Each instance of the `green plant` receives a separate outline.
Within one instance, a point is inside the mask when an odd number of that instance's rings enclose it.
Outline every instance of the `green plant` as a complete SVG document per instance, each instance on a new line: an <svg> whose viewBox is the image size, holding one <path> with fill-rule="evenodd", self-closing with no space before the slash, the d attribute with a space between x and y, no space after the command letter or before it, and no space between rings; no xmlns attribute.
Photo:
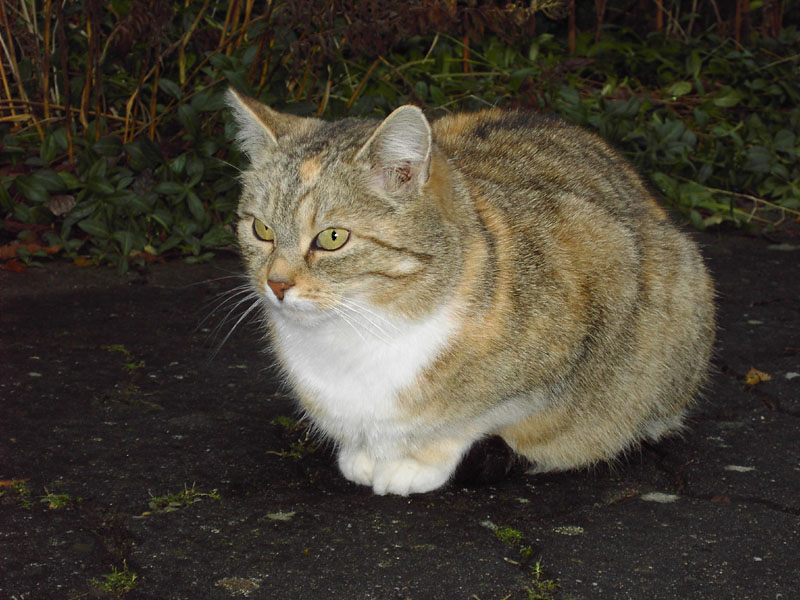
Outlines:
<svg viewBox="0 0 800 600"><path fill-rule="evenodd" d="M536 561L530 568L528 573L529 581L525 591L529 600L553 600L561 585L556 580L547 576L540 560ZM523 569L527 568L534 554L534 548L529 545L523 545L524 537L521 531L513 527L507 526L496 526L489 524L493 530L495 537L508 546L519 549L520 561L505 557L505 561L518 566Z"/></svg>
<svg viewBox="0 0 800 600"><path fill-rule="evenodd" d="M27 510L32 509L31 495L31 491L27 483L27 480L14 479L2 482L4 487L9 487L12 496L21 507ZM0 490L0 497L7 493L5 490Z"/></svg>
<svg viewBox="0 0 800 600"><path fill-rule="evenodd" d="M215 490L208 492L200 492L193 483L192 488L184 488L184 490L176 493L157 497L151 495L149 505L150 511L144 513L145 515L155 513L164 513L176 511L201 501L205 498L216 500L221 500L221 495Z"/></svg>
<svg viewBox="0 0 800 600"><path fill-rule="evenodd" d="M775 226L800 214L800 94L797 73L799 32L791 26L778 31L760 6L751 8L764 33L745 36L738 23L732 40L712 32L692 37L706 25L725 26L708 6L681 12L679 0L664 5L666 23L643 36L613 24L612 11L598 13L595 31L581 32L534 16L534 8L559 17L553 2L515 3L512 11L488 1L477 8L469 3L413 2L400 13L375 4L369 18L343 0L271 1L265 13L242 9L242 3L209 2L155 3L145 10L140 0L107 2L45 3L45 10L9 12L7 29L0 32L8 54L10 97L0 102L0 178L0 264L19 269L59 253L80 265L112 264L121 272L177 256L197 263L234 244L233 225L238 192L237 167L243 160L232 144L233 126L224 113L224 90L229 84L275 107L303 115L330 117L361 115L383 116L400 104L413 101L435 113L492 106L524 107L555 112L602 135L628 155L665 198L700 229L724 222Z"/></svg>
<svg viewBox="0 0 800 600"><path fill-rule="evenodd" d="M40 502L46 505L50 510L57 510L69 507L82 501L82 498L77 497L73 497L68 494L57 494L49 492L45 489L46 495L40 499Z"/></svg>
<svg viewBox="0 0 800 600"><path fill-rule="evenodd" d="M278 456L291 458L295 460L299 460L315 452L318 448L318 444L313 441L313 432L307 423L284 416L280 416L270 421L271 424L279 426L283 431L283 435L291 440L289 446L289 450L273 451L268 451L269 454L273 454Z"/></svg>
<svg viewBox="0 0 800 600"><path fill-rule="evenodd" d="M494 531L495 535L499 540L508 545L513 546L519 545L523 538L522 533L518 530L514 528L505 526L501 526L496 528Z"/></svg>
<svg viewBox="0 0 800 600"><path fill-rule="evenodd" d="M118 597L130 592L137 587L137 574L129 570L127 565L123 560L123 567L120 571L116 567L112 567L112 573L101 575L101 578L94 578L90 580L92 584L103 591Z"/></svg>
<svg viewBox="0 0 800 600"><path fill-rule="evenodd" d="M120 344L116 344L112 345L105 345L101 346L101 349L111 352L117 352L123 354L126 362L123 363L123 368L129 372L133 373L135 371L145 366L144 360L135 360L125 346Z"/></svg>
<svg viewBox="0 0 800 600"><path fill-rule="evenodd" d="M527 589L528 596L528 600L553 600L561 586L557 581L547 577L542 566L541 562L537 561L530 570L530 585Z"/></svg>

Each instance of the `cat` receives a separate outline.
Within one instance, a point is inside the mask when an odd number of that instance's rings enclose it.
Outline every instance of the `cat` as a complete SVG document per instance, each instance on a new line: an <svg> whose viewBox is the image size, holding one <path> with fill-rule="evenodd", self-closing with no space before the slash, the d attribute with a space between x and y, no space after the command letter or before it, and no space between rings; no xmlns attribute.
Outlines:
<svg viewBox="0 0 800 600"><path fill-rule="evenodd" d="M604 141L576 126L533 113L495 109L449 115L430 122L419 108L404 104L382 121L350 118L332 121L282 114L231 89L226 97L238 129L237 142L251 164L243 173L236 231L250 283L259 299L274 353L308 421L335 445L339 470L348 480L370 487L377 494L423 493L445 485L472 444L489 436L499 436L538 471L568 470L610 460L642 440L655 440L682 427L683 418L705 378L716 329L712 282L695 243L675 227L631 166Z"/></svg>

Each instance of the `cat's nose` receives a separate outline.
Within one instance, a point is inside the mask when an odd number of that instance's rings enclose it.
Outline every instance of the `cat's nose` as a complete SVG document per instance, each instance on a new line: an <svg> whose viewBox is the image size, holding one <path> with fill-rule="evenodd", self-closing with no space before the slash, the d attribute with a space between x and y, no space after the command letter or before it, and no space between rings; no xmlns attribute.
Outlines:
<svg viewBox="0 0 800 600"><path fill-rule="evenodd" d="M284 296L286 290L292 287L295 284L287 282L276 280L268 280L268 285L276 296L278 300L283 300Z"/></svg>

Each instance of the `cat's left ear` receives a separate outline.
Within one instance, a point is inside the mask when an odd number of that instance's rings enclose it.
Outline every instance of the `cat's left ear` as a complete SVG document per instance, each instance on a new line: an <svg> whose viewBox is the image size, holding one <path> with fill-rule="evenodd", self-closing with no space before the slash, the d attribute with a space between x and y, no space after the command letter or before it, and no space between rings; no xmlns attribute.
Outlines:
<svg viewBox="0 0 800 600"><path fill-rule="evenodd" d="M356 156L356 161L367 161L378 186L389 191L411 186L422 187L429 179L432 147L432 135L431 128L424 114L418 107L411 105L404 105L392 112L380 125Z"/></svg>

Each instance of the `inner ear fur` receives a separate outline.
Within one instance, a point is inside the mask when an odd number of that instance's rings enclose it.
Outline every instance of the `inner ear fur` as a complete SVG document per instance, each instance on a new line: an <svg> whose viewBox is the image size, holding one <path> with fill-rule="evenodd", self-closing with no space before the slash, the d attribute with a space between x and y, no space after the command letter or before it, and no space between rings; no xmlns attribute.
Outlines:
<svg viewBox="0 0 800 600"><path fill-rule="evenodd" d="M383 121L356 155L356 160L365 161L369 164L375 183L388 191L412 185L418 187L425 184L430 176L430 170L432 147L432 134L430 125L420 109L412 105L404 105L395 110Z"/></svg>

